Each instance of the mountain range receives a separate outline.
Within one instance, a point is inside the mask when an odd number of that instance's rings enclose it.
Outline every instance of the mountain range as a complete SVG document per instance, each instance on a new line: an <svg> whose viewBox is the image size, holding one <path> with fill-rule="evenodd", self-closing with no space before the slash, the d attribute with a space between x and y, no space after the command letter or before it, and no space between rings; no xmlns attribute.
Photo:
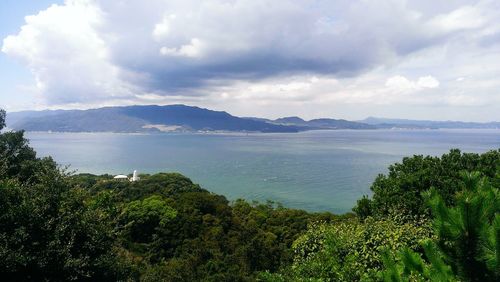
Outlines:
<svg viewBox="0 0 500 282"><path fill-rule="evenodd" d="M451 121L442 121L420 120L398 119L394 119L371 117L365 119L358 122L377 126L379 128L417 128L440 129L460 129L458 128L468 129L472 128L477 129L496 129L500 128L500 122L489 122L485 123L473 122Z"/></svg>
<svg viewBox="0 0 500 282"><path fill-rule="evenodd" d="M322 118L318 119L314 119L307 121L301 118L296 116L286 117L275 119L275 120L259 118L246 118L250 119L267 122L267 123L281 125L290 126L294 126L302 130L310 130L333 129L376 129L378 126L374 125L361 122L351 121L346 120L342 119Z"/></svg>
<svg viewBox="0 0 500 282"><path fill-rule="evenodd" d="M482 123L461 122L453 121L424 121L397 119L388 119L371 117L360 121L350 121L342 119L334 119L328 118L314 119L307 121L297 116L279 118L274 120L254 117L237 117L225 112L184 105L169 105L165 106L150 105L144 106L107 107L87 110L55 110L11 112L7 114L7 126L12 129L31 131L76 132L188 132L211 131L234 132L296 132L308 130L343 129L411 128L500 128L500 122Z"/></svg>

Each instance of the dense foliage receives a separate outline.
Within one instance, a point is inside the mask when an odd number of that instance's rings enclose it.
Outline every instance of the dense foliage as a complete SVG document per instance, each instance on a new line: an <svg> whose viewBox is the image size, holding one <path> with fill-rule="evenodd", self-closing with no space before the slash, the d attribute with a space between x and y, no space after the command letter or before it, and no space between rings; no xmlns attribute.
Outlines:
<svg viewBox="0 0 500 282"><path fill-rule="evenodd" d="M399 253L399 264L392 260L389 254L385 254L385 262L387 269L384 274L385 281L407 281L412 278L422 280L445 281L500 281L500 191L492 186L486 179L477 172L473 173L463 173L464 189L455 196L455 207L447 207L444 201L434 188L425 195L434 216L434 226L439 239L435 242L429 241L424 242L426 261L422 259L420 255L406 248Z"/></svg>
<svg viewBox="0 0 500 282"><path fill-rule="evenodd" d="M340 223L332 224L315 224L310 227L305 234L295 241L293 248L295 256L293 265L281 273L277 274L263 274L262 279L273 281L292 281L303 280L326 281L355 281L376 279L379 272L382 268L383 264L380 251L387 249L394 253L401 247L405 246L413 250L420 250L419 241L432 236L431 228L427 221L408 223L403 223L392 220L376 220L370 217L361 222L354 218Z"/></svg>
<svg viewBox="0 0 500 282"><path fill-rule="evenodd" d="M314 213L286 208L273 202L251 203L241 200L230 202L223 196L211 193L180 174L162 173L141 176L141 181L133 182L113 179L112 175L68 174L50 158L38 158L21 131L0 133L0 272L4 280L21 281L43 280L134 281L305 281L498 281L500 272L500 221L499 216L500 150L479 154L467 154L454 149L441 157L414 156L390 167L388 175L379 175L372 186L373 196L360 198L353 214L338 216L327 213ZM0 110L0 130L4 127L5 112Z"/></svg>
<svg viewBox="0 0 500 282"><path fill-rule="evenodd" d="M282 266L290 263L293 257L290 247L295 240L309 223L321 220L330 222L342 218L328 213L314 214L299 210L288 209L270 202L265 204L251 203L241 200L230 203L225 197L211 193L192 183L188 178L176 173L160 173L153 175L142 175L139 182L117 181L108 176L77 175L69 179L77 186L91 192L94 198L104 196L112 199L112 203L117 210L111 212L112 221L116 226L117 238L120 243L121 251L133 266L135 278L142 278L152 280L196 280L200 279L234 281L250 279L259 271L275 271Z"/></svg>
<svg viewBox="0 0 500 282"><path fill-rule="evenodd" d="M115 247L112 225L106 212L97 206L89 205L90 193L84 190L70 187L67 176L57 168L56 164L49 158L39 159L23 137L23 132L8 132L0 134L0 268L2 279L17 281L44 280L117 280L125 275L125 271L114 251ZM0 112L0 125L4 125L5 112Z"/></svg>
<svg viewBox="0 0 500 282"><path fill-rule="evenodd" d="M497 173L500 160L500 149L481 154L469 153L462 153L457 148L440 157L418 155L411 157L405 157L402 162L390 166L388 175L379 175L371 186L373 197L368 203L365 198L358 201L358 206L354 209L360 216L365 217L369 215L379 216L386 216L394 212L403 213L407 215L428 215L429 207L425 204L421 193L433 187L448 205L454 203L454 195L462 189L462 180L459 174L463 171L475 171L479 172L490 181L495 181L495 174Z"/></svg>

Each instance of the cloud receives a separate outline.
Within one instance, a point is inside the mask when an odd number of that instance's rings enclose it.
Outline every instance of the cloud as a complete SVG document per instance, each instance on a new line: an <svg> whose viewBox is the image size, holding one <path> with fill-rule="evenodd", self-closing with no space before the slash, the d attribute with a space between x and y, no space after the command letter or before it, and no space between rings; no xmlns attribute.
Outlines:
<svg viewBox="0 0 500 282"><path fill-rule="evenodd" d="M155 26L152 33L153 37L156 41L161 41L165 39L168 35L170 31L170 21L175 20L176 16L174 15L170 15L166 17L165 17L158 23Z"/></svg>
<svg viewBox="0 0 500 282"><path fill-rule="evenodd" d="M48 95L48 99L59 102L111 96L128 96L138 91L162 93L167 95L181 91L188 92L210 85L213 80L258 79L294 73L313 73L351 76L423 47L431 40L424 30L418 30L421 22L414 12L406 8L403 1L392 1L377 3L343 1L312 4L308 1L281 0L272 2L261 0L209 0L201 2L192 0L166 1L154 0L146 6L140 1L129 1L125 4L119 1L67 0L64 5L54 5L36 15L27 17L26 23L18 34L6 37L1 51L26 62L39 82L40 90ZM394 18L387 18L384 14L390 12ZM370 16L366 16L366 8L371 10Z"/></svg>
<svg viewBox="0 0 500 282"><path fill-rule="evenodd" d="M459 8L448 13L442 14L435 17L429 23L437 29L443 32L447 32L454 31L470 29L476 29L482 26L487 22L484 17L483 12L479 7L473 6L464 6Z"/></svg>
<svg viewBox="0 0 500 282"><path fill-rule="evenodd" d="M388 78L385 84L388 88L391 88L397 90L411 90L416 88L417 87L416 83L413 82L409 80L406 77L398 75Z"/></svg>
<svg viewBox="0 0 500 282"><path fill-rule="evenodd" d="M103 12L89 1L69 1L63 6L54 5L36 15L25 17L26 23L18 34L6 37L3 41L2 52L17 58L26 64L35 77L37 90L44 95L46 99L52 103L85 102L130 95L130 91L134 88L119 78L122 69L110 62L110 51L106 42L95 29L102 24Z"/></svg>
<svg viewBox="0 0 500 282"><path fill-rule="evenodd" d="M189 44L183 45L178 48L161 47L160 50L160 54L164 55L165 56L181 56L188 57L192 58L201 57L203 53L203 43L197 38L192 38Z"/></svg>
<svg viewBox="0 0 500 282"><path fill-rule="evenodd" d="M397 91L416 91L421 90L427 88L435 88L439 87L439 81L431 75L420 77L415 81L411 81L405 77L400 75L398 75L388 78L385 84L386 87L393 89Z"/></svg>
<svg viewBox="0 0 500 282"><path fill-rule="evenodd" d="M425 77L420 77L417 82L417 84L419 87L426 88L435 88L439 87L440 84L438 80L435 78L431 76L423 76Z"/></svg>
<svg viewBox="0 0 500 282"><path fill-rule="evenodd" d="M228 105L239 100L258 104L262 102L278 107L286 102L316 103L356 104L424 104L432 103L450 106L469 102L476 105L497 100L494 90L498 83L491 83L491 77L500 73L493 59L499 55L500 1L487 0L475 1L455 0L444 3L427 0L416 1L396 0L367 1L249 0L150 0L147 5L138 0L121 1L103 0L68 0L62 5L54 5L29 17L18 33L3 39L2 52L24 63L35 76L37 89L48 105L104 104L120 101L144 103L151 102L194 101L212 106L222 101ZM460 76L468 78L459 83Z"/></svg>

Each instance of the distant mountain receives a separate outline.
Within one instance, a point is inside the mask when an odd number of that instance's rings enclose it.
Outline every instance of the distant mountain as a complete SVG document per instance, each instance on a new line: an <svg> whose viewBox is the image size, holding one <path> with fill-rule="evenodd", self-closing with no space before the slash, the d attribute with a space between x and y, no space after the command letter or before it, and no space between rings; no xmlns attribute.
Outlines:
<svg viewBox="0 0 500 282"><path fill-rule="evenodd" d="M241 117L244 119L252 120L256 121L260 121L265 122L272 123L273 121L269 119L264 118L252 117Z"/></svg>
<svg viewBox="0 0 500 282"><path fill-rule="evenodd" d="M185 132L207 131L242 132L294 132L310 130L351 129L415 128L500 128L500 122L481 123L452 121L440 121L393 119L370 117L360 121L350 121L342 119L321 118L307 121L297 116L279 118L274 120L255 117L241 118L222 111L214 111L197 107L182 105L173 105L161 106L151 105L145 106L107 107L87 110L56 110L13 112L7 114L7 126L12 129L23 129L29 131L80 132Z"/></svg>
<svg viewBox="0 0 500 282"><path fill-rule="evenodd" d="M71 112L75 112L72 110L67 110L69 111L61 110L46 110L42 111L31 111L13 112L9 112L6 118L6 121L8 125L12 125L27 119L33 119L46 116L56 115L64 112L68 113Z"/></svg>
<svg viewBox="0 0 500 282"><path fill-rule="evenodd" d="M437 129L441 128L446 129L461 129L459 128L468 129L500 129L500 122L490 122L484 123L472 122L450 121L442 121L420 120L398 119L394 119L371 117L369 117L359 122L367 124L373 125L379 128L424 128Z"/></svg>
<svg viewBox="0 0 500 282"><path fill-rule="evenodd" d="M287 126L236 117L224 112L216 111L183 105L170 105L166 106L141 106L113 107L85 110L22 112L8 113L7 125L13 129L23 129L29 131L81 132L135 132L168 131L232 131L255 132L297 132L299 128L292 126Z"/></svg>
<svg viewBox="0 0 500 282"><path fill-rule="evenodd" d="M273 122L281 124L288 124L303 125L307 125L307 122L301 118L296 116L292 116L294 117L289 117L279 118L273 121Z"/></svg>
<svg viewBox="0 0 500 282"><path fill-rule="evenodd" d="M315 119L306 121L301 118L293 116L295 117L289 117L281 118L271 121L276 124L287 125L292 125L297 126L304 130L335 129L375 129L376 127L368 124L340 119L331 119L327 118Z"/></svg>
<svg viewBox="0 0 500 282"><path fill-rule="evenodd" d="M329 129L374 129L377 127L367 124L358 122L343 120L345 119L333 119L323 118L321 119L314 119L307 122L308 125L314 127Z"/></svg>

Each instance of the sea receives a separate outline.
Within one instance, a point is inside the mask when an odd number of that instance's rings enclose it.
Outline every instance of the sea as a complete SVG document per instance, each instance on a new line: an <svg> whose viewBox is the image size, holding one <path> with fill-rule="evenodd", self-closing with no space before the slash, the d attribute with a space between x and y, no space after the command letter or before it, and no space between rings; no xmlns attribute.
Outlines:
<svg viewBox="0 0 500 282"><path fill-rule="evenodd" d="M370 186L378 174L387 174L389 165L401 161L403 157L415 155L429 155L440 156L455 147L465 152L481 153L500 148L500 130L447 129L443 130L337 130L309 131L298 133L236 133L232 134L210 133L123 134L117 133L25 133L39 156L51 156L60 164L77 173L110 174L128 174L135 170L141 173L180 172L209 191L226 196L231 201L240 198L262 202L269 200L280 203L287 207L316 211L326 211L341 213L350 211L360 197L371 194Z"/></svg>

